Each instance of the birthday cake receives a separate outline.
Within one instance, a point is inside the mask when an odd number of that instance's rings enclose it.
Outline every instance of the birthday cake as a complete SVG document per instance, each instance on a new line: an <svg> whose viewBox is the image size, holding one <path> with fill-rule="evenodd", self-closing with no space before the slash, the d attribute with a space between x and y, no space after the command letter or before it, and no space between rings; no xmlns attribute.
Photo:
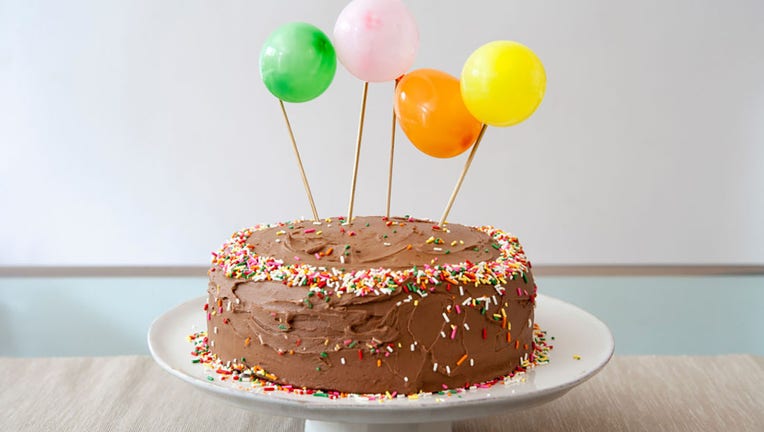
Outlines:
<svg viewBox="0 0 764 432"><path fill-rule="evenodd" d="M209 273L208 300L206 306L208 347L212 357L234 371L255 370L263 379L284 385L351 393L392 393L409 394L459 388L504 377L529 367L534 362L534 312L536 289L530 265L516 237L490 226L470 227L457 224L441 225L426 220L372 216L355 218L349 224L341 218L262 225L236 232L214 255Z"/></svg>
<svg viewBox="0 0 764 432"><path fill-rule="evenodd" d="M261 77L268 91L278 100L314 219L259 226L236 232L214 255L209 274L206 333L193 335L195 362L202 362L232 381L258 381L265 392L275 389L321 391L318 395L354 393L396 395L489 385L544 361L547 344L534 322L536 290L530 266L516 237L490 226L472 227L447 223L448 214L488 126L507 127L523 122L538 108L545 90L545 72L539 58L526 46L512 41L493 41L475 50L465 62L460 79L433 69L411 70L420 41L414 17L400 0L353 0L339 13L332 39L310 23L287 23L275 29L264 43L259 60ZM396 81L388 174L387 214L390 210L396 123L419 150L435 158L450 158L471 149L439 224L428 220L374 216L352 218L368 86L385 81ZM330 86L335 74L338 58L350 73L364 82L347 217L320 220L284 102L299 103L314 100Z"/></svg>

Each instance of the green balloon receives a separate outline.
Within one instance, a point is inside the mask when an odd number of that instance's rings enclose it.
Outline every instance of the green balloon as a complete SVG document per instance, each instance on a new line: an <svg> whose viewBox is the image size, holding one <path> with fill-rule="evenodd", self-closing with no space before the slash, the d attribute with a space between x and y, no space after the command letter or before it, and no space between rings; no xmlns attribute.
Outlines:
<svg viewBox="0 0 764 432"><path fill-rule="evenodd" d="M329 87L335 74L337 62L334 48L329 38L319 28L307 23L295 22L281 26L270 35L263 46L259 60L261 76L268 90L276 97L287 102L305 102L316 98Z"/></svg>

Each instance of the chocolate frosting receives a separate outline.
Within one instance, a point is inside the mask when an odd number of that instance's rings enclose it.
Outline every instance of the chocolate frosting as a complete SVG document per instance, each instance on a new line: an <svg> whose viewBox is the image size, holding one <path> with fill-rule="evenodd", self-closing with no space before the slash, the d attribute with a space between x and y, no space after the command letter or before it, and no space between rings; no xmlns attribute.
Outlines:
<svg viewBox="0 0 764 432"><path fill-rule="evenodd" d="M404 218L357 217L352 224L346 225L340 220L315 222L311 221L299 221L254 232L246 242L254 247L258 254L280 259L286 264L310 264L315 266L332 267L349 271L380 267L391 269L402 269L429 263L434 260L439 264L453 264L468 261L476 262L492 260L499 256L499 251L491 247L492 239L485 233L464 225L450 224L442 230L434 222ZM328 255L320 254L331 249L332 253ZM426 243L431 236L434 241Z"/></svg>
<svg viewBox="0 0 764 432"><path fill-rule="evenodd" d="M495 238L478 229L455 224L439 230L432 222L401 218L359 217L347 226L337 220L320 222L302 221L252 231L240 241L251 253L281 262L281 266L293 269L303 265L325 269L342 276L362 274L371 267L407 271L390 292L374 295L365 295L319 284L287 286L284 281L267 279L271 273L253 272L250 279L229 277L219 259L233 251L225 247L217 255L210 273L208 328L212 351L222 360L256 365L268 371L275 382L303 387L362 393L436 391L489 380L512 372L532 351L532 331L535 285L527 262L518 243L512 243L512 258L517 258L521 269L502 282L465 284L423 279L407 269L428 266L463 266L467 263L493 263L502 255Z"/></svg>

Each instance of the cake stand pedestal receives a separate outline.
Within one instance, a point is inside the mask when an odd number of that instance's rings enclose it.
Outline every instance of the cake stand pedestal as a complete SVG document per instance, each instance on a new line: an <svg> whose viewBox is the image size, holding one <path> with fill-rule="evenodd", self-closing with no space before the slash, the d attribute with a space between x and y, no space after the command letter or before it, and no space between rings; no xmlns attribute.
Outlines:
<svg viewBox="0 0 764 432"><path fill-rule="evenodd" d="M392 428L397 432L449 432L453 421L501 414L545 403L560 397L601 370L611 358L614 348L612 334L604 323L584 310L555 298L539 295L537 299L536 320L547 333L548 338L554 337L554 349L549 353L550 364L539 366L506 384L500 383L490 388L471 390L455 394L433 395L411 399L404 397L382 400L368 400L362 397L351 397L333 400L278 391L263 392L256 388L242 389L242 383L223 382L201 365L192 363L187 335L207 328L202 308L206 298L200 297L177 306L156 319L149 330L148 339L149 349L156 362L169 373L189 383L208 394L246 409L274 415L306 419L305 432L389 432ZM208 374L212 374L213 381L208 380Z"/></svg>
<svg viewBox="0 0 764 432"><path fill-rule="evenodd" d="M343 423L327 422L311 420L306 420L304 431L307 432L390 432L391 424L365 424ZM417 423L397 424L393 425L396 432L451 432L452 428L451 422L436 422L432 423Z"/></svg>

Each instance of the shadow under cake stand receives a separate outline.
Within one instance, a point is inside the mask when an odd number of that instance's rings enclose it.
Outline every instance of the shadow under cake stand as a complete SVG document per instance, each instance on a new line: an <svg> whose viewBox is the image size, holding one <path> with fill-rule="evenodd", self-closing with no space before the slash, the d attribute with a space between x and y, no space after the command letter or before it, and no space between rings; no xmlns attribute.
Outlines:
<svg viewBox="0 0 764 432"><path fill-rule="evenodd" d="M613 354L614 342L611 332L604 323L589 313L573 305L549 296L538 295L535 320L547 333L547 339L554 347L549 353L550 363L538 366L524 374L524 379L507 384L499 383L490 388L481 388L451 395L435 395L411 399L403 397L381 401L352 397L340 399L330 399L280 391L262 392L241 390L242 383L208 379L209 369L191 362L189 334L206 329L205 316L201 309L207 297L200 297L181 304L163 314L152 323L148 335L149 349L156 362L169 373L207 393L246 409L274 415L306 419L305 432L389 432L392 426L396 432L450 432L452 421L502 414L552 401L593 376L607 364Z"/></svg>

